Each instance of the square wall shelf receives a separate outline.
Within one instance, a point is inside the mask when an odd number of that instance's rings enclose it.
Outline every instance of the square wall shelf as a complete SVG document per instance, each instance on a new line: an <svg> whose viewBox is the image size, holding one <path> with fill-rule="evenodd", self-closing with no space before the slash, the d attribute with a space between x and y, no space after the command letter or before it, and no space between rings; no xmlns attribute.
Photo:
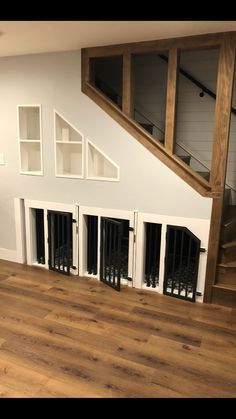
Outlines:
<svg viewBox="0 0 236 419"><path fill-rule="evenodd" d="M20 142L20 146L21 168L21 173L24 174L41 174L41 152L40 143L34 143Z"/></svg>
<svg viewBox="0 0 236 419"><path fill-rule="evenodd" d="M43 175L42 155L41 114L41 105L18 105L18 137L19 145L20 167L20 173L30 175Z"/></svg>
<svg viewBox="0 0 236 419"><path fill-rule="evenodd" d="M83 147L82 143L74 144L67 143L62 143L56 142L56 176L83 178Z"/></svg>
<svg viewBox="0 0 236 419"><path fill-rule="evenodd" d="M40 107L38 106L20 106L18 107L19 129L19 138L22 140L40 141Z"/></svg>

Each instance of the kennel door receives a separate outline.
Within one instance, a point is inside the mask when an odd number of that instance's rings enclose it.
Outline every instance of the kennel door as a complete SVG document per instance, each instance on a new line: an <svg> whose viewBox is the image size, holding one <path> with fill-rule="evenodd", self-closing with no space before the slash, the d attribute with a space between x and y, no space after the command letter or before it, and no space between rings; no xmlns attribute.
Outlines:
<svg viewBox="0 0 236 419"><path fill-rule="evenodd" d="M164 290L163 290L164 294L191 301L195 301L199 265L200 247L200 241L188 228L177 226L167 226L166 254L165 261Z"/></svg>
<svg viewBox="0 0 236 419"><path fill-rule="evenodd" d="M72 266L72 214L67 212L51 211L51 209L48 213L48 235L49 257L49 269L53 270L66 275L70 275L70 269Z"/></svg>
<svg viewBox="0 0 236 419"><path fill-rule="evenodd" d="M101 236L100 269L100 277L101 281L118 291L120 291L121 263L121 251L122 229L123 229L122 222L117 221L110 218L101 217Z"/></svg>

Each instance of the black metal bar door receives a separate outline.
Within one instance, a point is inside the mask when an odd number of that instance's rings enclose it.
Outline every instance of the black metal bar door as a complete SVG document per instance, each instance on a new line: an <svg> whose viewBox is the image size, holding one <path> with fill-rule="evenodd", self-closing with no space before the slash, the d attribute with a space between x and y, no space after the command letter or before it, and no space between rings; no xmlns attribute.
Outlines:
<svg viewBox="0 0 236 419"><path fill-rule="evenodd" d="M121 263L121 251L122 229L122 222L116 221L112 219L103 217L101 219L101 242L100 265L100 277L101 281L118 291L120 291Z"/></svg>
<svg viewBox="0 0 236 419"><path fill-rule="evenodd" d="M165 257L165 269L163 293L175 297L191 301L195 301L197 284L200 250L200 241L187 227L173 226L167 226L166 256Z"/></svg>
<svg viewBox="0 0 236 419"><path fill-rule="evenodd" d="M66 275L70 275L70 269L72 266L72 213L53 211L49 210L48 213L48 234L49 256L49 269L53 270Z"/></svg>

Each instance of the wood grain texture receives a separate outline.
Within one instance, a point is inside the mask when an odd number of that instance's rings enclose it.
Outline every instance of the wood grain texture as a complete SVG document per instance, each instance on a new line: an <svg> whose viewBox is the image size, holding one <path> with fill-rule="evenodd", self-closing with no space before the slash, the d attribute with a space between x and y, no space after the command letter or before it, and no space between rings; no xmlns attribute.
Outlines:
<svg viewBox="0 0 236 419"><path fill-rule="evenodd" d="M206 302L210 302L212 298L213 285L215 284L216 279L218 258L219 252L220 236L223 214L226 173L230 124L234 74L235 64L236 45L235 40L231 34L225 34L220 50L219 66L217 84L217 90L214 133L214 139L212 155L212 164L210 177L210 181L213 191L219 192L219 198L213 200L210 231L209 237L208 254L204 300Z"/></svg>
<svg viewBox="0 0 236 419"><path fill-rule="evenodd" d="M235 41L230 34L224 36L223 42L220 48L219 65L217 83L214 134L214 138L212 156L212 163L210 181L213 189L223 191L225 187L226 170L228 150L228 144L230 128L231 112L233 88L235 63L236 45Z"/></svg>
<svg viewBox="0 0 236 419"><path fill-rule="evenodd" d="M172 153L174 153L175 138L176 122L175 124L176 110L177 87L178 75L178 53L177 49L170 49L168 59L168 68L167 91L166 115L165 136L165 147Z"/></svg>
<svg viewBox="0 0 236 419"><path fill-rule="evenodd" d="M122 287L120 293L93 279L63 276L54 272L5 261L0 261L1 280L0 287L0 398L17 398L21 397L40 398L135 398L226 397L234 398L236 394L236 311L232 308L204 304L192 303L146 291Z"/></svg>
<svg viewBox="0 0 236 419"><path fill-rule="evenodd" d="M123 56L123 83L122 104L122 110L127 116L132 117L133 113L133 92L134 94L133 77L132 58L131 54L126 52Z"/></svg>
<svg viewBox="0 0 236 419"><path fill-rule="evenodd" d="M172 48L182 49L183 50L205 48L211 48L216 47L220 45L225 34L226 33L222 32L220 33L208 34L174 38L165 39L150 41L145 41L115 45L95 47L88 48L84 49L90 57L108 56L115 55L121 55L126 52L137 53L154 52L158 52L165 51ZM226 34L230 34L234 40L236 37L236 32L228 32Z"/></svg>

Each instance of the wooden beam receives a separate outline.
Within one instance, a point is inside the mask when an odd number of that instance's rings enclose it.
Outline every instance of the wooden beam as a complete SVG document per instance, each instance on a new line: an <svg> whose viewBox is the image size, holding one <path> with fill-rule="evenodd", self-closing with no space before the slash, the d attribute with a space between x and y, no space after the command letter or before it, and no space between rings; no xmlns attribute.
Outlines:
<svg viewBox="0 0 236 419"><path fill-rule="evenodd" d="M166 112L165 136L165 146L172 154L174 151L175 133L176 123L175 125L176 109L177 88L178 74L178 52L176 48L169 50L168 65L167 93Z"/></svg>
<svg viewBox="0 0 236 419"><path fill-rule="evenodd" d="M122 105L122 109L125 114L130 117L132 116L133 112L133 80L132 61L132 57L130 53L126 52L125 52L123 56L123 86Z"/></svg>
<svg viewBox="0 0 236 419"><path fill-rule="evenodd" d="M228 144L230 128L231 111L233 90L234 73L235 65L236 44L234 38L231 34L225 34L220 50L219 66L217 84L217 92L215 114L214 139L210 183L212 187L212 192L219 192L219 198L213 200L208 252L208 256L204 298L204 302L211 302L212 296L212 287L215 282L217 271L217 267L221 227L222 222L224 198L224 194L226 175L228 148Z"/></svg>
<svg viewBox="0 0 236 419"><path fill-rule="evenodd" d="M228 149L228 143L230 128L231 111L233 90L234 72L235 64L236 44L230 35L225 35L224 40L221 46L220 51L216 98L215 115L214 138L212 157L212 164L210 181L213 189L224 191L225 183Z"/></svg>
<svg viewBox="0 0 236 419"><path fill-rule="evenodd" d="M174 38L163 39L151 41L144 41L132 43L119 44L106 46L95 47L85 48L88 53L89 57L93 57L119 55L123 55L125 52L134 53L157 52L166 51L173 48L184 50L188 50L206 48L212 48L221 45L223 39L226 34L230 34L236 41L236 32L224 32L209 34L189 36Z"/></svg>

